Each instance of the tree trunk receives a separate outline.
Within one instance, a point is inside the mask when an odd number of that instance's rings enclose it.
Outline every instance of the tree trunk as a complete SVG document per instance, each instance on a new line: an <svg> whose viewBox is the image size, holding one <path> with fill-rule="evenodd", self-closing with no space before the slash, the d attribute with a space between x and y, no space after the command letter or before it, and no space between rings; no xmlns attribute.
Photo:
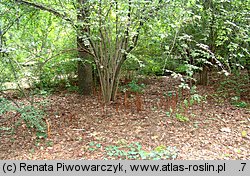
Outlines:
<svg viewBox="0 0 250 176"><path fill-rule="evenodd" d="M91 58L90 54L83 50L88 50L88 49L85 45L83 39L82 41L82 36L84 36L84 34L88 32L87 27L85 27L79 26L77 33L77 41L78 55L81 60L79 61L78 62L78 79L79 93L83 94L84 95L88 95L92 94L93 82L92 68L92 64L89 62L94 58ZM78 9L77 20L80 22L87 22L87 18L89 14L89 10L86 5L86 3L89 1L87 0L78 0L79 5Z"/></svg>
<svg viewBox="0 0 250 176"><path fill-rule="evenodd" d="M118 90L120 76L119 78L120 75L121 67L123 63L123 62L119 64L118 64L117 68L115 72L114 78L113 82L114 80L113 88L111 94L111 101L115 101L116 97L117 90Z"/></svg>
<svg viewBox="0 0 250 176"><path fill-rule="evenodd" d="M92 69L92 65L90 63L86 62L85 61L89 58L87 54L79 51L79 57L83 60L79 61L78 62L78 79L79 93L85 95L90 95L92 93L93 83Z"/></svg>
<svg viewBox="0 0 250 176"><path fill-rule="evenodd" d="M203 69L200 73L200 84L204 86L208 85L208 70L207 66L203 66Z"/></svg>

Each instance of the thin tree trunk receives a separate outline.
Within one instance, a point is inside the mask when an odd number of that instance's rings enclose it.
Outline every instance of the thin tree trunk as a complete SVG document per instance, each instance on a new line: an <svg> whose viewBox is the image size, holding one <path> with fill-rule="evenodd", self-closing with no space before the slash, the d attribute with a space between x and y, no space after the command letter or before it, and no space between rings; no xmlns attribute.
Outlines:
<svg viewBox="0 0 250 176"><path fill-rule="evenodd" d="M203 69L200 73L200 84L205 86L208 85L208 70L207 66L203 66Z"/></svg>

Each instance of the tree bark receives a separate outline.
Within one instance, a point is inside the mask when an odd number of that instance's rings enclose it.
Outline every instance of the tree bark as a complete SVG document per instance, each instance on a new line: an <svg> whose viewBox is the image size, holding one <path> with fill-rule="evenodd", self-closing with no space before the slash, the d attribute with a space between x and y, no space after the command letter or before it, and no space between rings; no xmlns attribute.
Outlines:
<svg viewBox="0 0 250 176"><path fill-rule="evenodd" d="M84 95L91 95L92 93L93 83L92 64L90 63L91 57L91 56L85 51L89 49L85 46L83 39L82 41L82 36L84 36L84 34L88 32L88 31L87 27L84 27L78 26L77 30L77 41L78 55L81 60L79 61L78 62L78 79L79 93L83 94ZM86 4L88 0L78 0L79 5L77 11L77 20L80 22L85 21L83 22L87 22L87 16L89 15L89 11L87 7L86 8Z"/></svg>
<svg viewBox="0 0 250 176"><path fill-rule="evenodd" d="M92 92L93 81L92 70L92 65L88 62L91 58L87 51L88 51L88 47L85 47L84 43L81 39L81 35L82 36L89 31L88 30L87 27L83 27L80 25L75 25L74 20L70 18L65 14L67 13L61 13L61 12L40 3L36 3L23 0L16 0L16 2L22 4L38 9L49 12L49 13L54 14L54 15L63 19L68 22L73 26L76 27L77 37L77 43L78 55L80 59L81 57L81 61L78 62L78 74L79 88L79 92L86 95L90 95ZM89 10L87 5L85 4L89 1L87 0L78 0L77 7L77 19L79 22L82 21L87 21L87 18L89 14Z"/></svg>
<svg viewBox="0 0 250 176"><path fill-rule="evenodd" d="M208 84L208 68L205 64L203 67L203 69L200 73L200 84L204 86L207 86Z"/></svg>
<svg viewBox="0 0 250 176"><path fill-rule="evenodd" d="M78 61L78 81L79 93L85 95L90 95L92 93L93 83L92 68L92 64L89 63L85 60L91 59L89 55L90 54L84 53L86 52L79 51L79 57L82 60Z"/></svg>

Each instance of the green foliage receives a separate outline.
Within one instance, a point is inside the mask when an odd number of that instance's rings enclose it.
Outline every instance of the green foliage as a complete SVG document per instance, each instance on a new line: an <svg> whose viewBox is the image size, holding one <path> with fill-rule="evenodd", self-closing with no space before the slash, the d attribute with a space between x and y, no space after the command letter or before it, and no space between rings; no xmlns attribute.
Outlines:
<svg viewBox="0 0 250 176"><path fill-rule="evenodd" d="M46 130L46 125L43 120L44 115L45 115L43 111L39 109L34 106L31 106L23 105L22 108L17 109L18 113L19 113L21 114L21 118L17 123L16 125L20 125L21 122L24 121L26 125L29 129L32 128L33 128L39 131L44 132L45 128Z"/></svg>
<svg viewBox="0 0 250 176"><path fill-rule="evenodd" d="M187 65L181 65L174 70L178 73L186 73L186 72L188 69Z"/></svg>
<svg viewBox="0 0 250 176"><path fill-rule="evenodd" d="M34 1L30 3L39 3L58 12L60 18L54 16L54 14L12 1L2 0L0 4L1 12L0 33L0 73L0 91L6 88L3 83L10 82L18 83L23 79L38 88L47 91L56 87L66 87L73 92L77 89L68 81L76 76L78 58L76 37L79 37L88 48L92 48L97 59L95 68L105 67L110 75L116 72L109 67L123 60L123 56L127 56L122 69L146 75L164 75L165 69L170 70L183 74L181 88L189 88L188 81L194 81L194 73L199 72L205 67L214 67L225 73L230 72L239 73L239 70L250 65L249 54L249 33L250 29L249 20L250 1L227 1L223 0L213 1L160 1L153 1L149 4L146 0L132 1L132 17L128 18L129 5L127 1L119 1L116 10L114 1L106 1L99 4L95 1L88 1L85 7L82 3L78 6L73 2L63 0L60 4L56 1ZM80 6L89 10L89 16L87 21L77 21L77 10ZM84 31L76 31L76 25L81 29L87 25L90 32L85 34ZM134 91L141 91L138 86L130 85ZM115 61L111 61L115 56L122 57ZM111 81L109 79L115 77L109 75L105 82ZM130 47L134 48L131 52L127 52ZM139 36L139 41L135 40Z"/></svg>
<svg viewBox="0 0 250 176"><path fill-rule="evenodd" d="M229 76L231 77L225 77L225 79L220 82L217 91L218 94L214 94L213 96L217 102L223 104L226 99L229 99L232 105L242 108L247 108L249 105L249 103L242 100L248 93L249 89L249 84L248 75L245 74L247 73L243 73L241 74L233 74Z"/></svg>
<svg viewBox="0 0 250 176"><path fill-rule="evenodd" d="M96 143L92 141L92 142L89 143L89 146L88 150L90 151L94 151L99 149L100 147L101 149L101 144L97 143L96 145Z"/></svg>
<svg viewBox="0 0 250 176"><path fill-rule="evenodd" d="M15 2L5 0L0 2L0 6L3 17L1 15L0 30L0 52L4 47L4 50L9 51L5 54L0 53L0 65L0 70L2 74L0 76L1 83L8 82L13 82L17 83L24 82L29 82L31 88L34 86L43 89L50 89L63 84L68 80L70 74L76 70L76 61L72 58L76 58L76 52L73 50L69 50L69 48L74 48L75 43L74 42L75 36L73 32L75 30L66 23L62 23L62 19L56 18L51 14L28 7L30 6L19 5Z"/></svg>
<svg viewBox="0 0 250 176"><path fill-rule="evenodd" d="M249 62L249 33L250 25L247 23L249 7L249 1L209 1L205 2L197 1L177 1L170 3L168 13L162 14L165 18L169 25L165 26L163 23L161 28L166 28L165 32L159 34L162 38L161 42L165 46L163 49L167 56L179 60L179 65L174 70L178 73L185 74L183 81L192 78L193 73L201 70L204 66L209 67L213 66L225 73L228 71L236 71L240 69ZM189 67L188 65L197 67L193 68ZM170 16L172 12L174 15Z"/></svg>
<svg viewBox="0 0 250 176"><path fill-rule="evenodd" d="M67 90L71 92L76 92L80 89L78 87L69 83L67 83L66 86Z"/></svg>
<svg viewBox="0 0 250 176"><path fill-rule="evenodd" d="M232 75L229 77L225 77L225 79L224 80L220 82L218 90L218 92L225 94L227 94L227 96L234 96L232 95L239 96L240 98L241 94L242 94L248 90L246 89L245 89L249 83L248 84L248 79L246 75Z"/></svg>
<svg viewBox="0 0 250 176"><path fill-rule="evenodd" d="M172 108L170 108L169 111L166 112L166 115L167 117L171 117L173 112Z"/></svg>
<svg viewBox="0 0 250 176"><path fill-rule="evenodd" d="M176 119L180 121L181 122L185 122L189 121L189 118L181 114L177 113L175 115Z"/></svg>
<svg viewBox="0 0 250 176"><path fill-rule="evenodd" d="M55 88L58 87L71 87L71 85L70 80L71 80L75 77L76 65L76 61L73 59L71 60L67 58L63 58L63 56L60 57L62 58L54 59L53 63L52 61L47 63L46 65L41 68L40 67L39 78L36 83L35 86L41 89ZM64 59L63 60L63 61L60 60ZM73 56L68 56L71 57Z"/></svg>
<svg viewBox="0 0 250 176"><path fill-rule="evenodd" d="M202 100L203 102L204 100L206 98L198 94L193 94L192 96L191 94L190 100L190 104L191 106L196 103L200 104Z"/></svg>
<svg viewBox="0 0 250 176"><path fill-rule="evenodd" d="M122 91L128 91L136 93L142 93L145 87L145 84L141 83L143 84L138 84L136 80L132 80L132 81L127 84L128 85L121 86Z"/></svg>
<svg viewBox="0 0 250 176"><path fill-rule="evenodd" d="M198 94L196 88L197 88L196 86L192 86L190 91L191 97L190 95L189 103L185 98L184 102L185 100L184 104L187 106L190 105L188 106L193 106L195 104L199 104L204 101L206 101L206 95L204 96Z"/></svg>
<svg viewBox="0 0 250 176"><path fill-rule="evenodd" d="M133 92L136 92L141 93L145 87L145 85L143 84L139 84L134 80L132 80L128 85L129 90Z"/></svg>
<svg viewBox="0 0 250 176"><path fill-rule="evenodd" d="M163 145L157 146L154 150L150 151L149 152L142 149L142 145L138 142L134 142L130 144L128 144L125 142L120 142L123 144L117 145L110 145L104 148L104 154L105 160L111 159L120 160L160 160L171 159L173 160L177 158L178 154L176 147L167 147ZM89 145L88 150L92 152L98 151L102 146L102 145L93 141L89 143Z"/></svg>
<svg viewBox="0 0 250 176"><path fill-rule="evenodd" d="M178 153L175 147L167 147L162 145L157 147L152 151L147 152L143 150L141 144L137 142L124 146L120 147L114 146L111 145L111 146L106 147L106 150L108 157L107 159L130 159L134 160L138 159L147 160L155 160L172 159L176 159L178 155Z"/></svg>
<svg viewBox="0 0 250 176"><path fill-rule="evenodd" d="M141 60L143 67L140 67L138 73L144 75L154 75L159 76L167 74L164 72L167 70L175 70L179 65L178 61L174 59L166 59L166 63L165 64L164 61L164 59L160 57L156 58L151 58L151 57L149 58L142 58ZM164 64L167 66L165 67L164 68Z"/></svg>
<svg viewBox="0 0 250 176"><path fill-rule="evenodd" d="M231 100L231 104L237 107L244 108L246 108L248 105L249 104L244 101L242 101L241 102L240 97L234 96L236 97L232 97Z"/></svg>
<svg viewBox="0 0 250 176"><path fill-rule="evenodd" d="M161 146L156 147L154 150L144 154L144 155L140 156L143 158L141 159L154 160L161 160L172 159L172 160L176 159L178 155L178 151L177 151L176 147L171 147L169 146L167 147L163 145L159 145Z"/></svg>
<svg viewBox="0 0 250 176"><path fill-rule="evenodd" d="M39 104L37 104L37 106L32 105L18 104L18 107L16 106L10 101L4 98L0 98L0 116L4 116L6 119L17 116L19 117L15 123L14 125L17 127L22 124L24 123L28 129L34 129L37 131L37 135L40 136L41 136L45 135L46 125L46 124L44 121L45 112L39 108L38 109ZM17 114L19 115L14 115Z"/></svg>
<svg viewBox="0 0 250 176"><path fill-rule="evenodd" d="M170 107L170 111L165 114L169 117L171 117L172 115L176 116L174 117L181 122L185 122L190 121L185 112L188 108L193 106L193 105L202 103L206 101L206 95L204 96L198 94L196 90L196 86L192 86L190 90L187 91L190 91L190 95L189 99L185 98L183 101L183 103L179 103L178 105L178 109L176 113L174 115L171 108ZM185 110L184 109L185 107Z"/></svg>
<svg viewBox="0 0 250 176"><path fill-rule="evenodd" d="M11 103L11 102L4 98L0 97L0 115L3 116L6 112L15 110L15 108Z"/></svg>

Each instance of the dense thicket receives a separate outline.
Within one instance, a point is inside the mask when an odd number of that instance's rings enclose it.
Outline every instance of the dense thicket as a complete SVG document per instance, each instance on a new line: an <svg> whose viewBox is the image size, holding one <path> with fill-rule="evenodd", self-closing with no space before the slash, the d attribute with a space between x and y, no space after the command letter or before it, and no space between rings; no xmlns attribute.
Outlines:
<svg viewBox="0 0 250 176"><path fill-rule="evenodd" d="M232 1L220 0L197 1L193 0L186 1L134 0L121 1L117 0L81 0L73 1L63 0L59 1L29 0L1 0L0 5L1 12L0 31L0 47L1 55L0 68L1 72L0 87L1 91L14 88L25 94L23 87L33 87L43 90L60 85L72 86L72 81L78 74L79 86L79 91L86 94L91 94L96 74L100 84L104 101L108 102L115 99L118 84L122 67L125 72L131 71L146 75L165 75L173 72L184 74L187 79L183 79L185 86L188 79L194 79L194 72L201 74L198 80L203 85L208 84L208 71L212 69L226 74L239 71L239 69L249 68L249 24L250 1L236 0ZM92 72L96 73L93 78Z"/></svg>

